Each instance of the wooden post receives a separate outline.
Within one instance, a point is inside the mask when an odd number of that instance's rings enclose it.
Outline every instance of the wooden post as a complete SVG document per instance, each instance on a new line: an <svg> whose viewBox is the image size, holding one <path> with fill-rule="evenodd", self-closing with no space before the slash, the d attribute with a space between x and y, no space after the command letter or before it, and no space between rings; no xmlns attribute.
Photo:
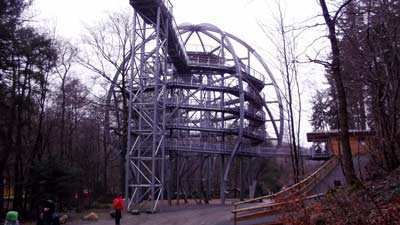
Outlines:
<svg viewBox="0 0 400 225"><path fill-rule="evenodd" d="M234 225L237 225L237 211L236 213L237 206L238 205L234 204L234 208L233 212L234 216L233 217L233 221Z"/></svg>

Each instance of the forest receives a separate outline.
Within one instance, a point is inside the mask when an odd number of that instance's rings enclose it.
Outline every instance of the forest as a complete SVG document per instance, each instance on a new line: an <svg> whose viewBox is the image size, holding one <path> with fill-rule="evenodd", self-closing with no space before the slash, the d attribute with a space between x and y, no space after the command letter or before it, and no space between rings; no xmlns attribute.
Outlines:
<svg viewBox="0 0 400 225"><path fill-rule="evenodd" d="M0 0L0 194L0 215L10 209L15 209L27 216L34 215L42 199L54 198L62 209L86 203L84 198L90 198L90 202L113 195L123 190L125 153L127 141L128 97L127 93L129 68L126 59L131 48L132 38L132 26L129 13L125 12L114 13L101 23L89 26L79 46L50 32L32 26L25 13L33 2L25 0ZM325 1L321 0L322 14L326 23L317 25L328 27L326 36L332 45L332 53L326 58L310 59L308 63L318 63L324 65L328 89L316 90L313 100L311 123L315 130L341 129L346 130L372 130L375 134L370 150L371 164L369 168L371 178L384 178L400 166L400 0L350 0L333 2L337 10L332 12L323 7ZM348 180L356 179L351 165L344 154L344 165ZM90 79L101 80L100 85L90 86Z"/></svg>
<svg viewBox="0 0 400 225"><path fill-rule="evenodd" d="M83 190L90 190L90 198L96 198L101 193L110 193L113 189L118 189L117 182L119 172L118 168L119 152L113 152L126 142L119 122L124 120L119 119L112 142L105 134L104 124L107 106L105 97L89 98L90 88L80 80L78 74L72 75L71 68L77 65L79 59L77 47L47 31L42 31L30 25L24 13L32 2L23 0L12 1L6 0L0 2L0 50L0 109L1 113L0 144L0 194L1 211L12 208L21 212L32 213L43 199L52 198L67 206L79 204L84 196ZM117 111L116 113L122 117L123 112Z"/></svg>

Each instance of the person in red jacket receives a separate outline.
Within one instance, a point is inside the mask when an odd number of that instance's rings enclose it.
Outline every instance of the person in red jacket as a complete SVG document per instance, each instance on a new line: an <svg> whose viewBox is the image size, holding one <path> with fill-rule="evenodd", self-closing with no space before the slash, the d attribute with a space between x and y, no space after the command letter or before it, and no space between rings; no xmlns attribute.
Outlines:
<svg viewBox="0 0 400 225"><path fill-rule="evenodd" d="M122 212L124 209L124 204L123 195L121 192L113 201L113 207L115 210L115 225L120 225L120 220L122 217Z"/></svg>

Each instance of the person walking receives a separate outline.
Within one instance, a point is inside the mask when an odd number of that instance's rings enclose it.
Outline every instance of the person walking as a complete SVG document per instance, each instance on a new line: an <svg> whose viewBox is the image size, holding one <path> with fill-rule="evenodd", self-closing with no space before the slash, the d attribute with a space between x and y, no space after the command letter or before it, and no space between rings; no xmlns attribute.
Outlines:
<svg viewBox="0 0 400 225"><path fill-rule="evenodd" d="M6 215L6 219L4 225L19 225L18 216L18 212L14 211L8 211Z"/></svg>
<svg viewBox="0 0 400 225"><path fill-rule="evenodd" d="M37 225L60 225L58 213L55 213L55 205L53 201L52 200L49 200L45 201L37 222Z"/></svg>
<svg viewBox="0 0 400 225"><path fill-rule="evenodd" d="M121 192L115 199L114 197L113 203L113 207L115 210L115 225L120 225L120 220L122 217L122 212L124 209L124 204L123 195Z"/></svg>

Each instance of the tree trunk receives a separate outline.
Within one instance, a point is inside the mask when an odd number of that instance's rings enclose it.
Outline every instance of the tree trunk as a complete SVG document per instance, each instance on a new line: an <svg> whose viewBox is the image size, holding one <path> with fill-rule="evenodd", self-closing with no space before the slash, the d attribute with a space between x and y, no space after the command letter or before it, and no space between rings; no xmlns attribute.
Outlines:
<svg viewBox="0 0 400 225"><path fill-rule="evenodd" d="M62 160L64 159L65 149L65 120L66 102L65 84L66 76L66 72L62 78L61 87L62 96L61 109L61 120L60 139L60 159Z"/></svg>
<svg viewBox="0 0 400 225"><path fill-rule="evenodd" d="M4 178L2 173L0 173L0 214L3 214L4 197L3 195L4 191Z"/></svg>
<svg viewBox="0 0 400 225"><path fill-rule="evenodd" d="M324 19L328 28L329 34L329 39L331 44L332 56L332 61L331 65L332 75L334 81L336 85L336 91L338 96L338 100L339 108L338 110L340 134L341 143L343 151L344 163L344 175L347 183L350 184L354 183L357 179L353 165L351 149L349 140L348 123L348 116L347 107L346 92L344 87L343 80L341 70L340 55L340 51L336 35L335 26L335 17L333 20L330 16L325 0L319 0L321 5L322 10ZM346 2L349 3L351 0Z"/></svg>

